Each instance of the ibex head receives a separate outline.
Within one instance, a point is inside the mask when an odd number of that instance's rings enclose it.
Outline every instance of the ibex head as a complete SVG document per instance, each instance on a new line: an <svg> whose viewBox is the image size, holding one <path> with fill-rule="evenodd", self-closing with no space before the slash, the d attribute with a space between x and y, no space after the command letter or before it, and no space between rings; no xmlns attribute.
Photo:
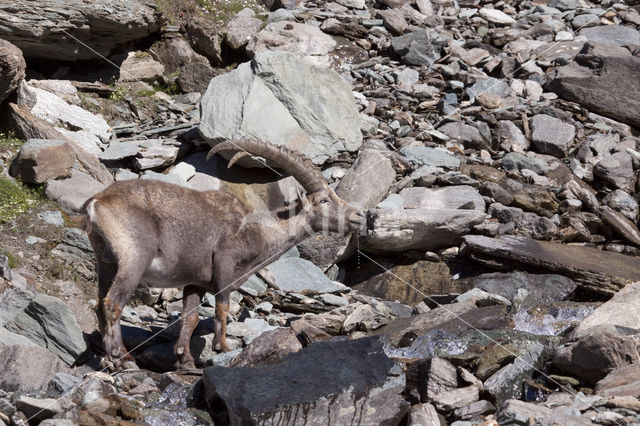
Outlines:
<svg viewBox="0 0 640 426"><path fill-rule="evenodd" d="M299 153L288 149L284 146L267 143L252 139L238 139L223 142L212 148L207 155L207 159L220 151L238 151L229 161L228 168L241 158L249 156L257 156L265 158L272 164L284 170L294 177L306 191L306 195L299 194L302 210L309 219L309 226L313 232L348 234L349 233L364 230L366 226L365 216L357 209L339 198L332 188L328 185L320 172L310 160Z"/></svg>

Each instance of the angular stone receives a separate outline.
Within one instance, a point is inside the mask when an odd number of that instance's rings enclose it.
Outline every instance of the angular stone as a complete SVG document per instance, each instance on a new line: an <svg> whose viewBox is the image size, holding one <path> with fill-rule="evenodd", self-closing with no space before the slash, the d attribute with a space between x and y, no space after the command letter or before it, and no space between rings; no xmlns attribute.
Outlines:
<svg viewBox="0 0 640 426"><path fill-rule="evenodd" d="M156 83L164 73L164 66L153 58L148 52L133 51L128 53L126 59L121 63L120 70L119 83L139 82L140 81L150 83Z"/></svg>
<svg viewBox="0 0 640 426"><path fill-rule="evenodd" d="M497 134L501 148L512 151L516 149L523 151L527 151L530 147L530 143L522 133L522 132L512 121L501 120L498 124L498 130Z"/></svg>
<svg viewBox="0 0 640 426"><path fill-rule="evenodd" d="M4 346L0 345L0 388L7 392L22 391L28 392L33 391L44 391L56 372L62 372L70 374L73 373L62 360L45 348L37 346L26 346L18 345Z"/></svg>
<svg viewBox="0 0 640 426"><path fill-rule="evenodd" d="M229 138L258 135L264 140L276 144L282 144L299 151L310 158L317 164L321 164L328 158L342 151L355 151L362 143L359 115L351 89L335 72L320 66L315 66L286 53L265 53L259 55L250 63L243 64L234 70L213 79L201 102L202 117L199 130L204 137L213 141Z"/></svg>
<svg viewBox="0 0 640 426"><path fill-rule="evenodd" d="M295 332L288 328L280 328L263 333L250 343L246 348L227 365L230 367L244 367L249 366L253 367L278 363L286 355L299 351L302 347L296 336Z"/></svg>
<svg viewBox="0 0 640 426"><path fill-rule="evenodd" d="M76 159L72 148L63 141L55 140L29 139L21 148L16 158L12 164L11 171L14 176L19 178L24 182L37 184L43 183L49 179L55 179L68 175Z"/></svg>
<svg viewBox="0 0 640 426"><path fill-rule="evenodd" d="M538 405L514 399L509 399L511 400L505 401L496 414L496 420L504 424L518 424L525 425L532 421L535 423L544 424L545 420L551 417L552 413L552 410L542 405Z"/></svg>
<svg viewBox="0 0 640 426"><path fill-rule="evenodd" d="M575 136L575 127L556 118L543 114L539 114L534 116L531 123L532 129L532 140L535 147L539 153L552 155L559 158L563 158L567 156L568 151L572 144Z"/></svg>
<svg viewBox="0 0 640 426"><path fill-rule="evenodd" d="M610 295L614 294L624 286L635 281L640 273L640 260L633 257L586 247L533 240L525 237L513 236L502 236L495 238L473 235L462 237L467 244L472 259L493 265L507 262L512 268L516 265L562 274L572 279L581 287L600 294Z"/></svg>
<svg viewBox="0 0 640 426"><path fill-rule="evenodd" d="M423 166L444 167L442 168L455 169L460 167L460 161L452 154L446 150L427 147L408 146L400 149L398 152L408 160L413 165L417 167Z"/></svg>
<svg viewBox="0 0 640 426"><path fill-rule="evenodd" d="M526 305L541 304L551 302L566 300L574 291L577 287L575 282L564 276L552 274L533 274L517 271L518 272L500 273L488 273L480 275L471 279L471 284L475 288L480 289L492 294L498 294L514 302L519 293L526 291L527 295L524 304Z"/></svg>
<svg viewBox="0 0 640 426"><path fill-rule="evenodd" d="M580 338L577 342L562 347L556 351L553 362L557 368L583 380L588 383L594 384L615 369L640 362L640 356L636 347L635 339L630 336L623 336L611 331L596 330Z"/></svg>
<svg viewBox="0 0 640 426"><path fill-rule="evenodd" d="M542 361L544 346L540 343L533 341L528 341L521 349L521 355L516 358L512 363L504 367L487 379L484 383L484 390L490 394L495 399L498 404L502 404L506 400L514 398L519 399L522 395L524 391L522 385L525 379L531 377L535 370L540 367Z"/></svg>
<svg viewBox="0 0 640 426"><path fill-rule="evenodd" d="M474 385L443 392L435 396L432 401L438 410L448 412L467 406L479 400L479 390L477 386Z"/></svg>
<svg viewBox="0 0 640 426"><path fill-rule="evenodd" d="M76 170L72 170L71 177L63 180L47 180L45 192L48 197L58 203L63 209L73 212L79 212L82 206L87 199L106 188L106 186L87 175Z"/></svg>
<svg viewBox="0 0 640 426"><path fill-rule="evenodd" d="M375 209L370 212L370 221L371 231L363 239L363 244L369 252L386 253L410 250L430 250L455 245L463 235L469 233L472 227L484 221L485 217L484 211L474 210L438 210L416 209L401 210Z"/></svg>
<svg viewBox="0 0 640 426"><path fill-rule="evenodd" d="M20 395L16 401L16 408L35 422L40 422L50 418L57 414L61 413L64 411L60 403L57 399L49 398L35 398L24 395Z"/></svg>
<svg viewBox="0 0 640 426"><path fill-rule="evenodd" d="M603 181L614 186L615 187L629 192L633 189L634 171L631 156L626 152L617 152L600 160L595 166L593 170L594 174Z"/></svg>
<svg viewBox="0 0 640 426"><path fill-rule="evenodd" d="M514 170L521 171L525 169L531 170L540 175L546 175L549 171L549 165L543 160L527 156L513 152L506 154L502 161L502 168L507 171Z"/></svg>
<svg viewBox="0 0 640 426"><path fill-rule="evenodd" d="M319 268L309 261L299 258L282 258L264 268L265 273L261 271L260 275L272 286L283 291L301 293L307 291L320 293L333 292L341 289L325 276L323 272Z"/></svg>
<svg viewBox="0 0 640 426"><path fill-rule="evenodd" d="M408 406L401 395L405 386L405 378L399 367L384 354L380 341L376 338L366 338L352 341L315 343L296 353L288 355L278 363L267 366L250 368L246 367L236 368L212 367L205 369L203 376L205 396L215 421L227 415L232 425L244 422L282 422L285 418L291 423L324 424L342 424L351 422L353 418L359 418L362 424L396 424L405 415ZM366 371L361 370L363 365L367 366Z"/></svg>
<svg viewBox="0 0 640 426"><path fill-rule="evenodd" d="M456 367L448 361L438 357L433 357L428 364L426 379L426 395L429 400L432 401L439 395L454 390L458 388L458 377Z"/></svg>
<svg viewBox="0 0 640 426"><path fill-rule="evenodd" d="M479 149L488 147L487 145L477 128L463 123L454 122L450 122L438 128L438 130L446 135L450 138L463 144L467 148L474 148Z"/></svg>
<svg viewBox="0 0 640 426"><path fill-rule="evenodd" d="M26 64L21 50L14 45L7 41L0 39L0 104L16 89L25 76Z"/></svg>
<svg viewBox="0 0 640 426"><path fill-rule="evenodd" d="M640 329L640 313L634 308L640 301L640 282L635 282L627 285L618 292L609 300L595 309L592 313L582 320L578 326L572 331L572 336L579 337L587 335L590 329L594 327L606 325L636 329Z"/></svg>
<svg viewBox="0 0 640 426"><path fill-rule="evenodd" d="M378 17L383 19L384 25L392 34L396 35L400 35L404 33L408 26L408 24L405 19L404 15L401 10L397 9L384 9L377 12Z"/></svg>
<svg viewBox="0 0 640 426"><path fill-rule="evenodd" d="M479 15L484 18L488 21L496 24L505 25L509 25L513 24L517 21L502 11L496 9L486 8L481 8L479 11Z"/></svg>
<svg viewBox="0 0 640 426"><path fill-rule="evenodd" d="M506 98L513 95L513 91L507 83L502 80L494 78L486 78L478 81L468 88L466 92L470 100L474 101L476 96L483 94L493 94L498 95L502 98Z"/></svg>
<svg viewBox="0 0 640 426"><path fill-rule="evenodd" d="M67 365L71 365L86 348L86 344L81 329L72 313L64 302L58 298L41 294L36 294L25 308L14 316L5 326L8 330L27 337L38 345L48 348L62 359Z"/></svg>
<svg viewBox="0 0 640 426"><path fill-rule="evenodd" d="M439 418L435 407L428 403L423 403L414 405L410 409L408 415L407 426L443 426Z"/></svg>
<svg viewBox="0 0 640 426"><path fill-rule="evenodd" d="M360 151L353 165L344 176L336 188L337 195L354 206L364 210L371 208L378 204L388 192L390 187L395 181L395 172L390 160L381 153L375 150L366 149Z"/></svg>
<svg viewBox="0 0 640 426"><path fill-rule="evenodd" d="M405 63L418 66L426 65L431 66L442 56L442 51L448 44L448 39L433 29L423 29L393 38L391 42L391 46L395 52L400 56Z"/></svg>
<svg viewBox="0 0 640 426"><path fill-rule="evenodd" d="M227 45L233 49L239 49L247 44L252 37L259 32L262 27L263 23L261 20L255 17L255 12L249 8L245 8L236 14L227 24L226 41Z"/></svg>
<svg viewBox="0 0 640 426"><path fill-rule="evenodd" d="M601 25L588 28L584 28L579 31L579 35L586 37L589 42L594 42L599 43L610 44L618 46L636 46L640 45L640 33L639 31L624 25Z"/></svg>
<svg viewBox="0 0 640 426"><path fill-rule="evenodd" d="M558 69L552 77L547 87L565 99L576 102L592 111L613 119L636 127L640 127L640 117L634 112L640 110L640 89L636 83L640 78L640 58L628 54L612 51L612 46L588 44L582 54L576 56L575 61Z"/></svg>
<svg viewBox="0 0 640 426"><path fill-rule="evenodd" d="M594 391L596 394L606 396L630 396L634 398L640 398L640 367L639 363L634 365L628 365L617 368L612 371L603 378L597 382Z"/></svg>

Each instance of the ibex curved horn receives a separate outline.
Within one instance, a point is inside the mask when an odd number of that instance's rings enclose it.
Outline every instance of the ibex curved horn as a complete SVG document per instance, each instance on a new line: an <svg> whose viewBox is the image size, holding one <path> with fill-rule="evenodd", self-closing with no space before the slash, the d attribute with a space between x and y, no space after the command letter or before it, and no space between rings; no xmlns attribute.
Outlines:
<svg viewBox="0 0 640 426"><path fill-rule="evenodd" d="M296 179L309 194L319 191L325 188L327 184L324 178L317 168L308 158L296 151L291 150L281 145L277 145L252 139L235 139L220 143L212 148L207 155L207 160L217 153L224 151L236 151L245 152L249 154L262 157L266 159L287 172ZM239 159L236 154L232 159L234 163Z"/></svg>

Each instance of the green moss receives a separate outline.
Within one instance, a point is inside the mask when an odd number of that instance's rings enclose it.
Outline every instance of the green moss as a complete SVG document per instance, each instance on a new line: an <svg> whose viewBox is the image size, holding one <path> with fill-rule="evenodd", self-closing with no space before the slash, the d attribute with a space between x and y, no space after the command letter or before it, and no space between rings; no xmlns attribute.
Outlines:
<svg viewBox="0 0 640 426"><path fill-rule="evenodd" d="M13 219L27 211L30 206L35 202L34 198L34 193L29 189L22 185L16 184L3 177L0 177L0 224Z"/></svg>
<svg viewBox="0 0 640 426"><path fill-rule="evenodd" d="M154 92L158 92L160 91L168 94L169 95L174 95L182 93L176 81L168 84L160 83L153 86L154 90Z"/></svg>

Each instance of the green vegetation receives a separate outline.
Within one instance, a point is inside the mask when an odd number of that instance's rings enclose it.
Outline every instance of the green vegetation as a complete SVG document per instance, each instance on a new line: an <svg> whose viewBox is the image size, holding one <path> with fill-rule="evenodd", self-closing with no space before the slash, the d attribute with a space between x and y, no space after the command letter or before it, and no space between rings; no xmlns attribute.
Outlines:
<svg viewBox="0 0 640 426"><path fill-rule="evenodd" d="M116 102L124 100L128 93L125 87L114 85L113 84L113 88L116 90L109 95L109 100Z"/></svg>
<svg viewBox="0 0 640 426"><path fill-rule="evenodd" d="M0 132L0 151L13 148L17 148L21 147L24 141L16 137L13 132Z"/></svg>
<svg viewBox="0 0 640 426"><path fill-rule="evenodd" d="M8 260L8 264L9 268L15 268L19 266L20 264L20 260L11 253L3 249L0 249L0 254L6 256Z"/></svg>
<svg viewBox="0 0 640 426"><path fill-rule="evenodd" d="M176 81L173 82L168 84L160 83L153 86L154 92L163 92L169 95L174 95L182 93Z"/></svg>
<svg viewBox="0 0 640 426"><path fill-rule="evenodd" d="M197 0L199 9L207 16L214 20L225 24L228 21L236 14L245 8L249 8L258 14L267 11L259 1L253 0Z"/></svg>
<svg viewBox="0 0 640 426"><path fill-rule="evenodd" d="M1 223L14 219L28 210L35 201L40 197L38 193L20 184L16 184L6 178L0 176L0 223Z"/></svg>

